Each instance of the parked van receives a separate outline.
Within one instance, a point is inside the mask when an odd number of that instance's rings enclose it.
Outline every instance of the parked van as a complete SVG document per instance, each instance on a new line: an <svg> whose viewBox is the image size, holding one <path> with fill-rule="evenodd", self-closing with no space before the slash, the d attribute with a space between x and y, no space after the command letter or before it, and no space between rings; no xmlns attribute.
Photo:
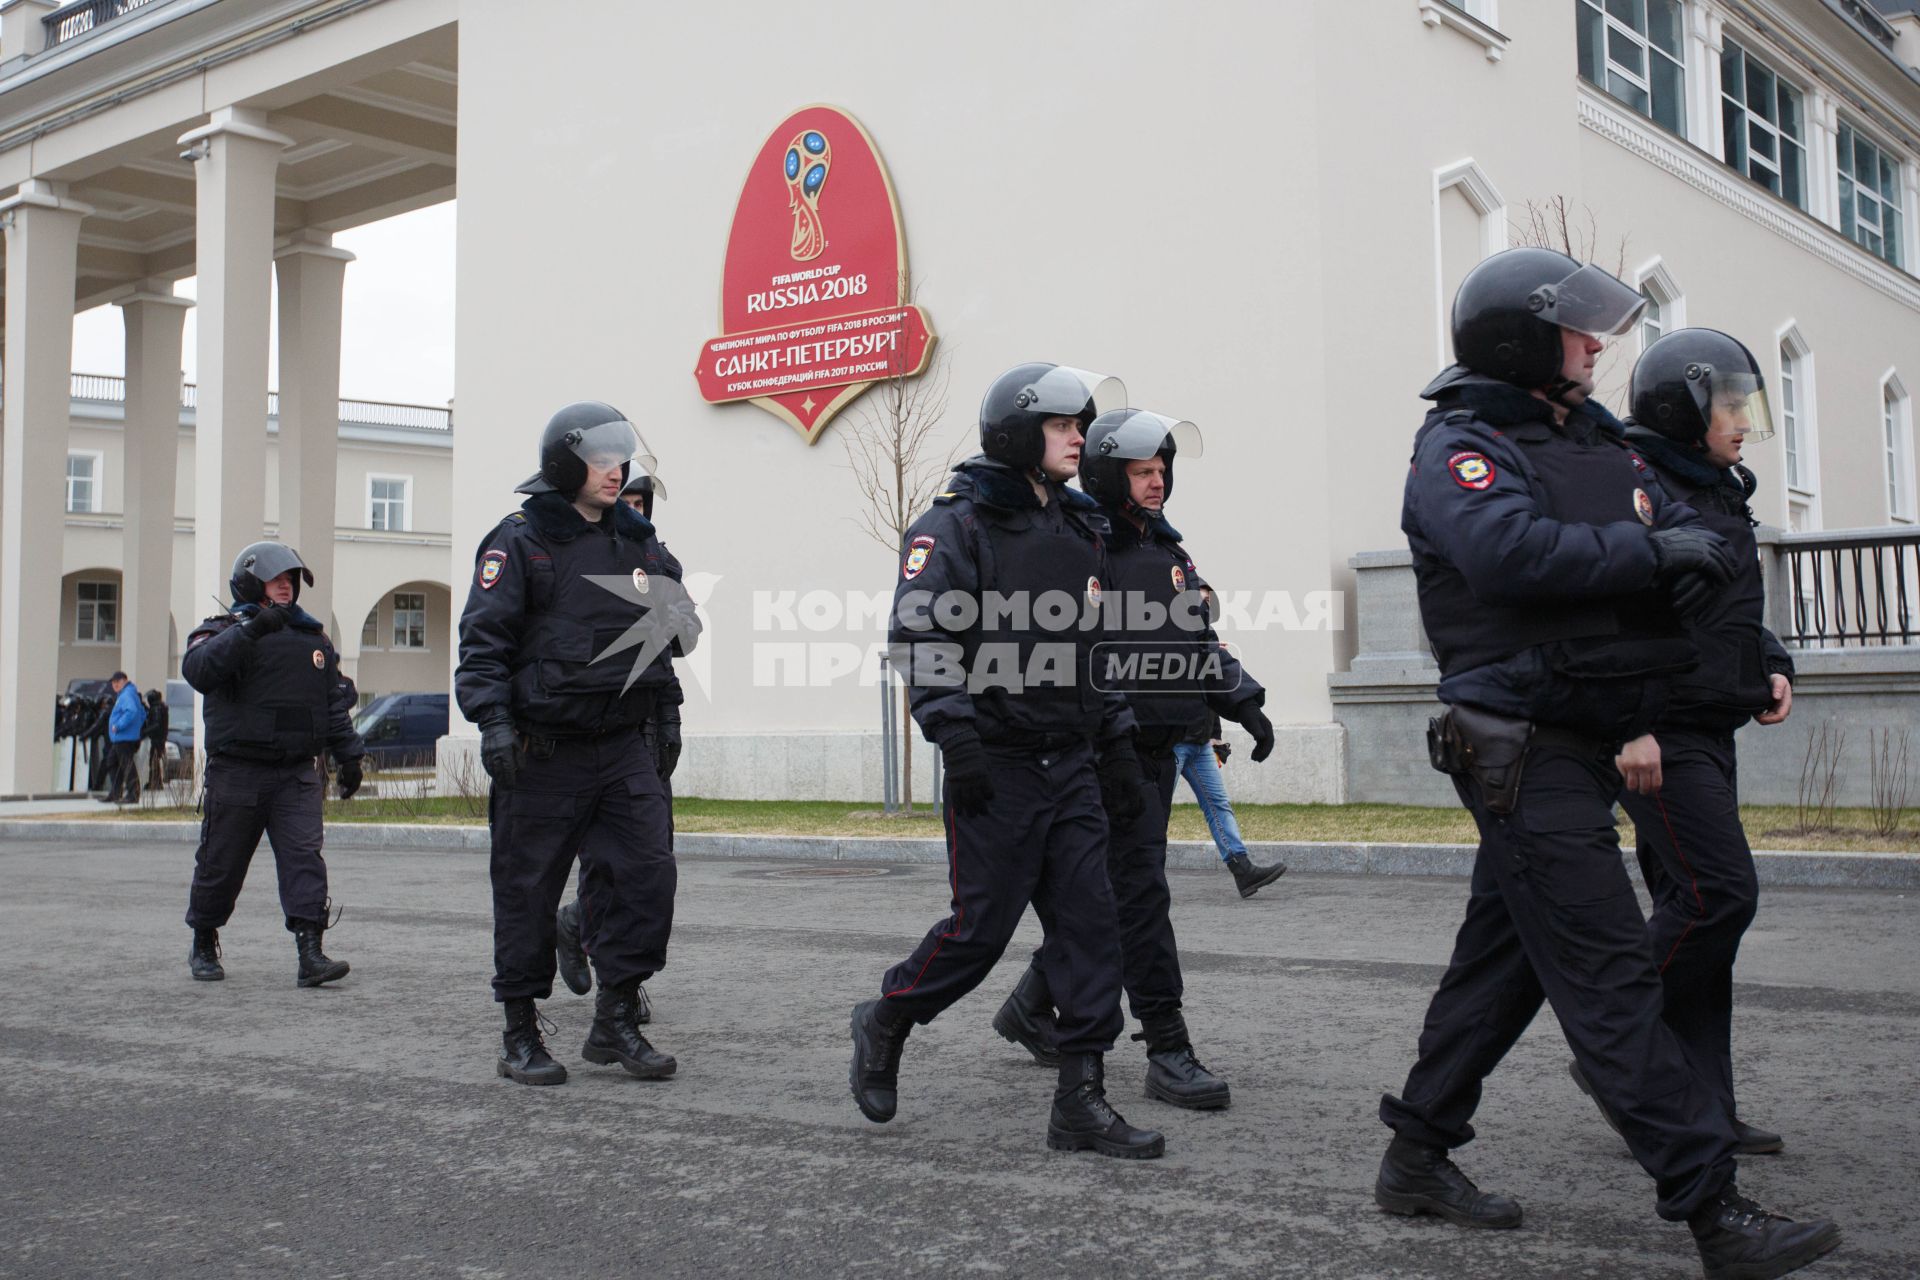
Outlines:
<svg viewBox="0 0 1920 1280"><path fill-rule="evenodd" d="M449 694L423 692L386 694L376 698L355 716L355 726L366 743L366 763L384 767L429 766L434 764L437 740L447 734L449 725Z"/></svg>

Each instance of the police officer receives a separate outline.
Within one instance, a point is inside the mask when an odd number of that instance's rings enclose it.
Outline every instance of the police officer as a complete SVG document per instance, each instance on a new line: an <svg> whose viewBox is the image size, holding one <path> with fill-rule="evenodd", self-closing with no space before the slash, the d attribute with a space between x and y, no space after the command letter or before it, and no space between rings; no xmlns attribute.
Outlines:
<svg viewBox="0 0 1920 1280"><path fill-rule="evenodd" d="M642 742L656 766L668 807L669 849L672 845L672 778L681 750L681 708L685 698L677 673L656 692L654 711L641 727ZM580 903L578 897L556 913L556 962L560 979L576 995L586 995L591 989L591 971L581 935ZM666 492L655 476L643 472L633 477L621 491L620 500L652 522L656 495L664 496ZM636 1023L650 1025L652 1010L650 998L643 984L636 992ZM663 540L660 544L661 552L671 558Z"/></svg>
<svg viewBox="0 0 1920 1280"><path fill-rule="evenodd" d="M1150 783L1148 802L1134 822L1112 825L1106 866L1116 900L1124 964L1124 987L1147 1049L1147 1096L1189 1109L1225 1108L1231 1101L1229 1084L1204 1068L1194 1054L1182 1011L1183 986L1164 864L1172 799L1179 772L1174 747L1221 715L1241 723L1255 739L1254 761L1266 760L1274 745L1274 730L1261 709L1265 691L1212 634L1202 579L1163 510L1172 490L1175 454L1199 455L1201 440L1195 425L1136 408L1100 415L1089 428L1079 464L1080 485L1110 519L1106 605L1117 616L1123 641L1096 654L1095 681L1124 693L1139 724L1134 743ZM1038 955L994 1018L995 1029L1045 1062L1053 1055L1053 1010L1044 968ZM1244 857L1235 872L1246 892L1279 877L1285 867L1254 868Z"/></svg>
<svg viewBox="0 0 1920 1280"><path fill-rule="evenodd" d="M1671 602L1698 608L1702 583L1725 582L1735 572L1731 548L1636 469L1625 443L1586 411L1597 353L1636 319L1644 300L1605 272L1544 249L1513 249L1489 258L1468 274L1453 303L1456 359L1422 394L1435 402L1416 438L1403 509L1423 620L1442 674L1437 694L1449 708L1430 728L1430 746L1481 830L1471 895L1449 967L1428 1009L1417 1060L1400 1094L1382 1097L1381 1117L1396 1133L1381 1163L1375 1198L1390 1213L1435 1214L1467 1227L1517 1227L1522 1208L1509 1197L1480 1192L1447 1156L1469 1140L1482 1083L1548 1000L1604 1109L1618 1119L1631 1151L1656 1181L1660 1216L1689 1223L1708 1275L1783 1275L1835 1246L1839 1229L1828 1221L1794 1222L1747 1200L1734 1184L1736 1135L1717 1090L1697 1075L1661 1014L1661 984L1637 902L1621 861L1611 810L1623 773L1648 764L1647 733L1672 675L1695 661Z"/></svg>
<svg viewBox="0 0 1920 1280"><path fill-rule="evenodd" d="M1778 724L1790 713L1794 666L1784 647L1763 624L1765 597L1748 501L1756 488L1755 475L1742 464L1743 446L1773 434L1763 375L1749 349L1726 333L1697 328L1674 331L1650 345L1635 366L1626 438L1669 496L1689 506L1734 549L1736 576L1688 619L1689 633L1701 652L1699 666L1678 676L1654 727L1658 764L1629 772L1622 801L1636 828L1636 853L1654 905L1647 927L1664 989L1663 1016L1699 1075L1713 1087L1731 1116L1740 1153L1776 1153L1784 1147L1780 1135L1737 1119L1731 1058L1732 973L1741 937L1755 915L1758 889L1752 854L1739 817L1734 731L1749 719ZM1588 1084L1576 1061L1575 1080Z"/></svg>
<svg viewBox="0 0 1920 1280"><path fill-rule="evenodd" d="M972 990L997 963L1030 901L1049 925L1041 961L1058 1013L1059 1079L1046 1135L1049 1147L1133 1158L1160 1157L1164 1137L1126 1124L1104 1096L1103 1058L1120 1029L1121 952L1105 857L1110 822L1131 823L1144 806L1144 777L1130 741L1135 722L1121 695L1095 689L1089 671L1093 648L1103 637L1099 608L1108 573L1105 554L1108 524L1092 500L1070 489L1087 427L1108 398L1125 396L1117 380L1062 366L1033 362L1002 373L985 394L979 418L983 454L961 463L946 490L907 532L890 633L896 667L907 674L911 713L943 755L952 910L880 984L880 996L853 1008L850 1083L858 1107L871 1121L887 1122L896 1112L898 1066L907 1036Z"/></svg>
<svg viewBox="0 0 1920 1280"><path fill-rule="evenodd" d="M495 920L495 998L505 1005L506 1027L497 1074L528 1085L563 1084L567 1072L547 1053L537 1025L534 1000L550 995L555 968L555 916L574 858L583 863L582 930L599 979L594 1021L581 1055L590 1063L618 1064L640 1079L668 1078L678 1064L645 1040L636 1021L638 985L665 965L676 883L664 790L638 732L671 676L670 654L692 648L699 626L680 583L681 567L659 544L646 517L618 500L635 461L650 469L636 427L604 402L582 402L560 409L542 432L539 472L517 488L528 499L485 537L476 555L476 578L463 613L455 685L460 710L482 728L482 762L490 776L491 875Z"/></svg>
<svg viewBox="0 0 1920 1280"><path fill-rule="evenodd" d="M312 585L315 578L291 547L264 540L240 551L229 581L235 605L229 613L208 617L188 636L181 674L203 696L206 746L202 830L185 922L195 931L188 964L195 980L222 980L218 929L228 921L263 831L273 847L285 924L297 939L297 985L310 988L347 976L349 964L326 957L321 946L327 922L328 876L321 852L323 780L314 763L323 750L334 757L341 799L351 797L361 785L364 744L350 721L354 703L338 673L338 657L320 622L297 605L301 584Z"/></svg>

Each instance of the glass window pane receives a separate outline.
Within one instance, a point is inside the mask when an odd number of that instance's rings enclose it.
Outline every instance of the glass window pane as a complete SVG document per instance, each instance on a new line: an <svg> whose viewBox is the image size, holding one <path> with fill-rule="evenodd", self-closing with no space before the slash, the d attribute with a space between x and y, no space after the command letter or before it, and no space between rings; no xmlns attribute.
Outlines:
<svg viewBox="0 0 1920 1280"><path fill-rule="evenodd" d="M1644 0L1607 0L1607 10L1614 18L1638 31L1645 31Z"/></svg>
<svg viewBox="0 0 1920 1280"><path fill-rule="evenodd" d="M1676 134L1685 134L1685 109L1682 71L1679 65L1657 56L1653 61L1652 87L1653 101L1652 115L1655 121Z"/></svg>
<svg viewBox="0 0 1920 1280"><path fill-rule="evenodd" d="M1853 149L1854 165L1848 172L1858 181L1870 188L1874 185L1876 170L1876 153L1870 144L1856 134Z"/></svg>
<svg viewBox="0 0 1920 1280"><path fill-rule="evenodd" d="M1798 92L1781 82L1777 92L1778 109L1776 118L1782 132L1790 138L1804 142L1802 118L1802 99Z"/></svg>
<svg viewBox="0 0 1920 1280"><path fill-rule="evenodd" d="M1617 73L1609 72L1607 89L1610 94L1642 114L1650 114L1650 103L1647 92L1641 89Z"/></svg>
<svg viewBox="0 0 1920 1280"><path fill-rule="evenodd" d="M1646 73L1645 59L1646 55L1644 46L1615 27L1608 32L1608 55L1612 63L1643 77Z"/></svg>
<svg viewBox="0 0 1920 1280"><path fill-rule="evenodd" d="M1883 155L1880 159L1880 189L1883 199L1890 205L1897 205L1899 201L1897 194L1897 167Z"/></svg>
<svg viewBox="0 0 1920 1280"><path fill-rule="evenodd" d="M1770 121L1775 119L1774 98L1771 73L1757 63L1749 61L1746 68L1746 103L1751 111Z"/></svg>
<svg viewBox="0 0 1920 1280"><path fill-rule="evenodd" d="M1806 200L1805 189L1805 165L1803 148L1791 143L1784 143L1782 147L1782 195L1798 207L1805 209Z"/></svg>
<svg viewBox="0 0 1920 1280"><path fill-rule="evenodd" d="M1678 0L1652 0L1648 21L1647 33L1655 46L1676 59L1680 58L1683 38L1682 7Z"/></svg>
<svg viewBox="0 0 1920 1280"><path fill-rule="evenodd" d="M1839 204L1840 208L1840 223L1843 234L1852 237L1855 232L1855 221L1853 207L1854 186L1843 174L1840 180Z"/></svg>
<svg viewBox="0 0 1920 1280"><path fill-rule="evenodd" d="M1744 103L1744 93L1745 79L1743 50L1728 40L1722 54L1722 77L1723 93L1732 100Z"/></svg>
<svg viewBox="0 0 1920 1280"><path fill-rule="evenodd" d="M1750 125L1749 133L1752 150L1757 155L1771 161L1777 160L1775 148L1775 138L1772 132L1756 121Z"/></svg>
<svg viewBox="0 0 1920 1280"><path fill-rule="evenodd" d="M1841 174L1852 175L1853 134L1851 128L1843 122L1839 127L1837 149Z"/></svg>
<svg viewBox="0 0 1920 1280"><path fill-rule="evenodd" d="M1723 100L1723 135L1727 163L1744 174L1747 168L1747 157L1745 111L1731 101Z"/></svg>
<svg viewBox="0 0 1920 1280"><path fill-rule="evenodd" d="M1886 260L1896 267L1903 266L1902 233L1902 216L1896 208L1890 207L1884 211L1884 218L1886 238Z"/></svg>
<svg viewBox="0 0 1920 1280"><path fill-rule="evenodd" d="M1604 85L1604 70L1602 64L1601 47L1604 19L1597 10L1577 0L1578 69L1581 76L1595 85Z"/></svg>

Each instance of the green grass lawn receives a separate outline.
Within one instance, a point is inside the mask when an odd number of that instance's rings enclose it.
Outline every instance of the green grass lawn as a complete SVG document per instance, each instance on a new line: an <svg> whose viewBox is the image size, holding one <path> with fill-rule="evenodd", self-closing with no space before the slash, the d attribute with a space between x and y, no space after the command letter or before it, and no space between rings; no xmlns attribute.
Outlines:
<svg viewBox="0 0 1920 1280"><path fill-rule="evenodd" d="M1345 805L1236 805L1244 836L1257 841L1475 843L1472 819L1462 810L1379 804ZM876 803L731 801L684 797L674 803L678 831L836 836L939 837L941 823L923 808L912 817L885 817ZM1920 851L1920 809L1904 810L1900 830L1891 838L1876 834L1868 809L1837 809L1832 831L1798 832L1796 811L1790 806L1748 806L1742 812L1750 841L1760 849ZM327 801L325 819L330 822L419 822L440 824L485 823L485 797L368 797L347 802ZM1169 834L1175 840L1205 840L1209 837L1197 805L1176 805ZM102 809L100 818L194 819L193 808L156 805L134 809ZM1622 814L1620 824L1623 843L1632 841L1632 828Z"/></svg>

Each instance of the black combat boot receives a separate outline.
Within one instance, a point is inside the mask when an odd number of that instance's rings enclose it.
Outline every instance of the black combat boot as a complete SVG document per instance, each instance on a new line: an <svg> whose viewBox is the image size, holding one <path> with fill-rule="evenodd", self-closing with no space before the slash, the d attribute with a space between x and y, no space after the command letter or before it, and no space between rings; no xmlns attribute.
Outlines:
<svg viewBox="0 0 1920 1280"><path fill-rule="evenodd" d="M1066 1151L1094 1150L1099 1154L1131 1159L1152 1159L1164 1155L1165 1141L1158 1131L1138 1129L1128 1124L1110 1105L1104 1091L1102 1054L1061 1054L1059 1081L1048 1125L1047 1143L1050 1149Z"/></svg>
<svg viewBox="0 0 1920 1280"><path fill-rule="evenodd" d="M195 928L189 955L190 972L195 980L206 981L219 981L224 979L224 971L220 961L220 951L217 928Z"/></svg>
<svg viewBox="0 0 1920 1280"><path fill-rule="evenodd" d="M637 1025L650 1025L652 1012L650 998L643 984L636 989L636 1003L634 1020ZM639 980L644 984L644 977Z"/></svg>
<svg viewBox="0 0 1920 1280"><path fill-rule="evenodd" d="M588 961L581 940L581 907L577 899L572 903L560 908L556 916L556 950L559 974L568 989L577 995L585 995L591 990L592 982Z"/></svg>
<svg viewBox="0 0 1920 1280"><path fill-rule="evenodd" d="M1505 1196L1483 1192L1452 1162L1444 1148L1425 1145L1397 1135L1391 1142L1380 1166L1375 1189L1376 1204L1388 1212L1410 1216L1430 1213L1465 1227L1504 1229L1520 1226L1522 1215L1520 1204Z"/></svg>
<svg viewBox="0 0 1920 1280"><path fill-rule="evenodd" d="M538 1086L564 1084L567 1078L566 1069L549 1055L543 1042L534 1000L524 997L504 1001L506 1028L503 1034L503 1049L497 1064L497 1074L522 1084Z"/></svg>
<svg viewBox="0 0 1920 1280"><path fill-rule="evenodd" d="M1199 1110L1224 1109L1231 1103L1229 1084L1208 1071L1194 1055L1182 1014L1176 1011L1169 1014L1159 1014L1142 1020L1143 1030L1131 1038L1146 1041L1148 1061L1145 1089L1147 1096L1182 1108Z"/></svg>
<svg viewBox="0 0 1920 1280"><path fill-rule="evenodd" d="M1262 887L1273 882L1285 874L1287 867L1283 862L1265 866L1253 863L1249 855L1240 854L1227 859L1226 866L1233 876L1240 896L1244 898L1251 897Z"/></svg>
<svg viewBox="0 0 1920 1280"><path fill-rule="evenodd" d="M884 1124L896 1115L898 1069L905 1042L913 1026L912 1019L883 1000L872 1000L855 1005L851 1018L851 1033L854 1046L850 1069L850 1088L859 1110L870 1120Z"/></svg>
<svg viewBox="0 0 1920 1280"><path fill-rule="evenodd" d="M582 1051L583 1058L588 1062L603 1065L619 1064L635 1077L643 1079L662 1079L672 1076L677 1068L677 1061L673 1056L657 1051L639 1031L636 1019L639 978L633 977L614 984L602 983L596 995L595 1017Z"/></svg>
<svg viewBox="0 0 1920 1280"><path fill-rule="evenodd" d="M1731 1181L1687 1220L1700 1253L1706 1280L1770 1280L1798 1269L1837 1247L1841 1238L1840 1227L1825 1218L1801 1223L1769 1211L1741 1194Z"/></svg>
<svg viewBox="0 0 1920 1280"><path fill-rule="evenodd" d="M294 928L298 957L297 984L301 987L314 987L343 978L351 968L347 962L331 960L322 951L323 925L313 921L295 921Z"/></svg>
<svg viewBox="0 0 1920 1280"><path fill-rule="evenodd" d="M1059 1061L1052 995L1037 962L1029 965L992 1020L992 1028L1005 1039L1026 1049L1040 1066L1058 1067Z"/></svg>
<svg viewBox="0 0 1920 1280"><path fill-rule="evenodd" d="M1735 1151L1740 1155L1778 1154L1784 1150L1784 1140L1781 1135L1747 1123L1735 1118L1732 1125L1737 1141Z"/></svg>

